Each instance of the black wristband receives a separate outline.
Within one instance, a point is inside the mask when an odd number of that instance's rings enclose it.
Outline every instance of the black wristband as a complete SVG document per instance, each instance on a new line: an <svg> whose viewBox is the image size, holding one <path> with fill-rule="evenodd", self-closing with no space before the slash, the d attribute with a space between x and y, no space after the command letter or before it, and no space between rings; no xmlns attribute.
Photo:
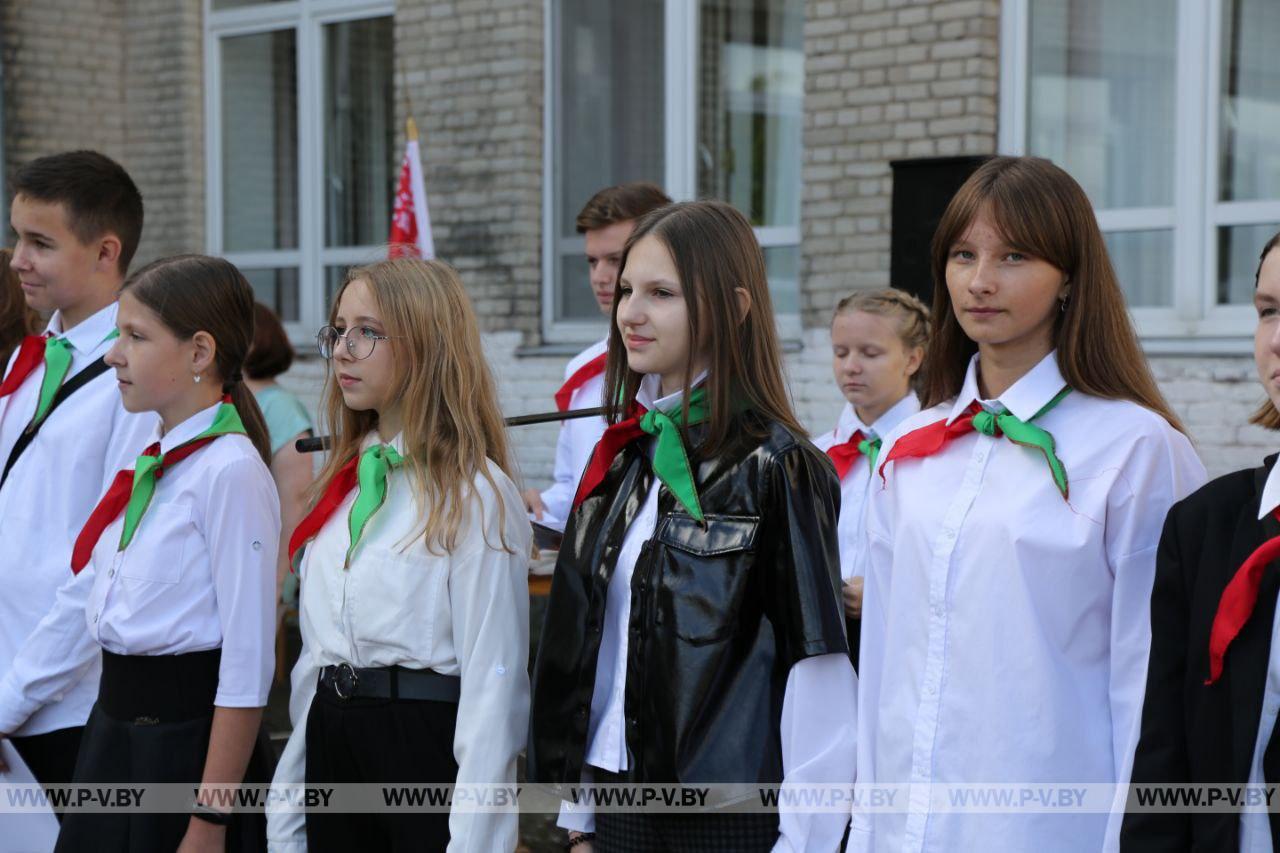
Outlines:
<svg viewBox="0 0 1280 853"><path fill-rule="evenodd" d="M571 851L579 845L583 843L592 841L597 835L593 832L580 833L577 837L571 839L564 844L564 851Z"/></svg>
<svg viewBox="0 0 1280 853"><path fill-rule="evenodd" d="M228 812L222 812L199 802L194 802L192 808L192 816L211 824L224 827L229 825L232 815Z"/></svg>

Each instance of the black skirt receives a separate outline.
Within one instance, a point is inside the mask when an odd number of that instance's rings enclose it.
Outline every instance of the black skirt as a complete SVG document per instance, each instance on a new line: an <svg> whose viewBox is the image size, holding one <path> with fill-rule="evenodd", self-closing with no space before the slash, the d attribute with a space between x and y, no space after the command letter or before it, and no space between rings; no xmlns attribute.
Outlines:
<svg viewBox="0 0 1280 853"><path fill-rule="evenodd" d="M217 688L220 649L179 655L155 656L123 656L104 651L99 695L85 728L74 776L75 783L113 785L132 783L191 783L193 790L200 784L207 754ZM189 813L101 812L68 812L62 821L56 853L108 853L147 853L176 850L190 822ZM236 812L226 833L228 851L266 851L264 812ZM269 784L274 770L272 751L261 729L243 781L250 784Z"/></svg>

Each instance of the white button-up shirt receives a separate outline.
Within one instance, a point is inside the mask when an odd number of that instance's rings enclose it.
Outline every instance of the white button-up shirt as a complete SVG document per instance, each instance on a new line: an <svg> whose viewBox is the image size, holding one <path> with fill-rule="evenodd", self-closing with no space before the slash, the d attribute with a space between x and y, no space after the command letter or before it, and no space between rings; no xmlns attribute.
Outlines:
<svg viewBox="0 0 1280 853"><path fill-rule="evenodd" d="M1248 784L1252 786L1265 786L1263 767L1264 755L1280 712L1280 607L1273 620L1270 652L1261 713L1250 770ZM1240 815L1240 853L1272 853L1273 847L1269 818L1265 807L1256 810L1245 807ZM1268 475L1259 503L1258 519L1262 520L1280 505L1280 465L1274 465Z"/></svg>
<svg viewBox="0 0 1280 853"><path fill-rule="evenodd" d="M34 439L18 459L0 491L0 636L0 733L32 735L84 724L96 699L100 669L97 648L85 635L82 609L54 607L59 588L71 579L70 560L73 543L96 503L119 469L130 466L146 445L158 419L153 413L129 414L123 408L113 372L109 370L75 391L49 416ZM65 382L103 356L112 344L108 337L115 328L116 308L114 302L65 332L72 360ZM41 364L12 395L0 399L0 466L7 460L16 441L35 413L44 369ZM55 311L47 330L55 335L63 335L61 314ZM75 592L82 604L92 578L86 574Z"/></svg>
<svg viewBox="0 0 1280 853"><path fill-rule="evenodd" d="M347 569L342 568L350 541L347 518L358 492L354 489L307 547L299 571L301 581L300 620L303 648L292 675L290 714L294 728L276 770L274 785L302 784L305 779L306 723L321 667L347 662L356 668L400 666L462 677L453 750L458 766L457 783L515 784L516 759L526 742L529 704L528 659L528 563L532 532L517 487L496 464L488 463L492 486L478 473L471 484L473 496L451 552L431 553L422 536L423 514L406 466L390 471L385 503L369 521ZM449 851L511 851L517 843L518 815L514 813L451 813ZM268 807L268 843L272 850L305 850L305 813ZM403 440L399 434L389 443L404 454ZM371 433L363 447L382 439Z"/></svg>
<svg viewBox="0 0 1280 853"><path fill-rule="evenodd" d="M791 668L785 688L781 726L784 784L851 784L856 756L856 708L857 678L846 654L830 654L802 659ZM589 721L584 780L590 775L590 766L616 772L628 769L624 724L624 706L628 644L628 623L631 607L631 579L643 545L653 537L657 525L659 489L655 483L624 537L607 591L604 622ZM780 808L780 836L775 852L836 850L848 819L843 813L813 814ZM682 399L682 390L657 400L661 378L652 374L643 379L636 400L647 409L676 410ZM567 829L587 831L594 825L590 809L565 803L558 824Z"/></svg>
<svg viewBox="0 0 1280 853"><path fill-rule="evenodd" d="M557 442L552 485L540 494L546 510L539 523L563 532L568 518L580 479L607 424L603 417L588 417L562 421ZM586 381L573 392L570 399L570 409L592 408L603 405L604 377L602 373ZM581 367L607 351L608 337L575 356L566 367L564 377L566 381Z"/></svg>
<svg viewBox="0 0 1280 853"><path fill-rule="evenodd" d="M874 483L866 510L869 542L860 663L858 783L926 783L911 788L905 814L854 812L850 851L1085 851L1115 844L1123 814L972 813L930 810L930 783L1127 783L1138 735L1150 641L1149 604L1158 541L1168 507L1205 482L1205 472L1189 441L1156 413L1128 401L1104 400L1075 390L1034 423L1052 434L1070 482L1069 501L1062 499L1042 453L1001 438L968 433L929 458L898 460L887 467L887 484ZM986 408L1029 420L1065 386L1053 352ZM884 442L882 461L900 435L940 420L953 421L979 396L975 356L958 397L907 420Z"/></svg>
<svg viewBox="0 0 1280 853"><path fill-rule="evenodd" d="M864 519L865 504L873 472L868 458L859 456L841 480L841 496L839 520L839 540L841 576L846 581L861 571L859 556L865 551L866 541ZM910 392L869 425L864 424L857 415L853 405L847 403L842 411L834 430L813 438L815 446L825 452L833 446L847 442L855 432L862 431L867 440L882 439L889 434L906 418L917 413L921 409L915 392Z"/></svg>

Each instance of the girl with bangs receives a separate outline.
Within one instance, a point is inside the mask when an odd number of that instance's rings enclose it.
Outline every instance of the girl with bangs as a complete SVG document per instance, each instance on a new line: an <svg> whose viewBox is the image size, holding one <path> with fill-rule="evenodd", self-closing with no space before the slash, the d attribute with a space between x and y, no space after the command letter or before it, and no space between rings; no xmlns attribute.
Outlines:
<svg viewBox="0 0 1280 853"><path fill-rule="evenodd" d="M293 534L289 549L300 577L301 656L293 672L290 711L294 729L281 758L274 785L376 782L515 784L517 754L524 744L528 706L528 622L527 565L532 533L512 478L505 433L473 310L453 269L440 262L399 259L352 270L337 296L329 324L317 335L321 353L333 366L325 389L324 414L335 443L317 483L317 502ZM268 838L273 850L511 851L517 841L516 813L335 813L317 810L306 814L280 806L268 809Z"/></svg>
<svg viewBox="0 0 1280 853"><path fill-rule="evenodd" d="M1122 814L1017 811L1001 814L933 810L929 784L1118 783L1122 795L1136 745L1150 638L1148 613L1159 533L1169 507L1205 481L1204 469L1153 379L1138 343L1089 201L1074 179L1044 159L996 157L979 167L948 206L935 235L931 257L935 284L931 340L921 392L922 411L885 438L867 511L868 543L860 666L858 783L913 783L912 795L901 812L874 814L855 811L848 850L1083 851L1115 846Z"/></svg>
<svg viewBox="0 0 1280 853"><path fill-rule="evenodd" d="M623 252L610 329L605 399L618 401L579 486L558 559L534 676L528 768L531 781L699 785L705 783L850 783L853 771L856 680L848 658L840 608L837 523L840 488L828 459L805 439L786 396L763 256L746 218L724 202L690 202L663 207L639 221ZM559 820L574 851L676 850L699 851L834 850L848 818L839 814L665 814L601 811L566 803Z"/></svg>

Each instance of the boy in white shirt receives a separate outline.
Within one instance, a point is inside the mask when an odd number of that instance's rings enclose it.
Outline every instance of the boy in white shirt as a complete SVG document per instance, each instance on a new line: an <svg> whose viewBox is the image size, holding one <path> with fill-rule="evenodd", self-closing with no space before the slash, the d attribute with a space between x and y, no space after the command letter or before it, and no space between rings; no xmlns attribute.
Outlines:
<svg viewBox="0 0 1280 853"><path fill-rule="evenodd" d="M649 182L635 182L608 187L597 192L585 205L576 219L577 232L584 235L590 285L601 313L607 318L611 317L614 291L623 248L640 218L671 201L660 188ZM544 491L529 488L522 495L532 518L544 526L563 532L580 477L606 425L602 416L563 421L557 443L552 485ZM573 358L566 367L564 383L555 396L559 411L602 406L607 335Z"/></svg>
<svg viewBox="0 0 1280 853"><path fill-rule="evenodd" d="M144 447L155 420L152 413L133 415L123 410L115 377L102 360L116 334L116 297L139 242L143 220L142 197L122 166L94 151L73 151L40 158L21 166L14 180L10 221L17 236L11 268L18 274L28 306L51 315L45 337L28 338L11 359L0 389L0 540L0 585L7 593L0 597L0 738L8 737L41 784L71 782L83 726L98 692L99 656L85 629L82 612L54 607L56 591L69 579L72 542L116 471L131 464ZM74 688L53 696L42 684L47 677L72 670L81 672ZM56 645L46 645L32 636L43 619L59 620ZM81 584L69 592L83 596L89 588Z"/></svg>

